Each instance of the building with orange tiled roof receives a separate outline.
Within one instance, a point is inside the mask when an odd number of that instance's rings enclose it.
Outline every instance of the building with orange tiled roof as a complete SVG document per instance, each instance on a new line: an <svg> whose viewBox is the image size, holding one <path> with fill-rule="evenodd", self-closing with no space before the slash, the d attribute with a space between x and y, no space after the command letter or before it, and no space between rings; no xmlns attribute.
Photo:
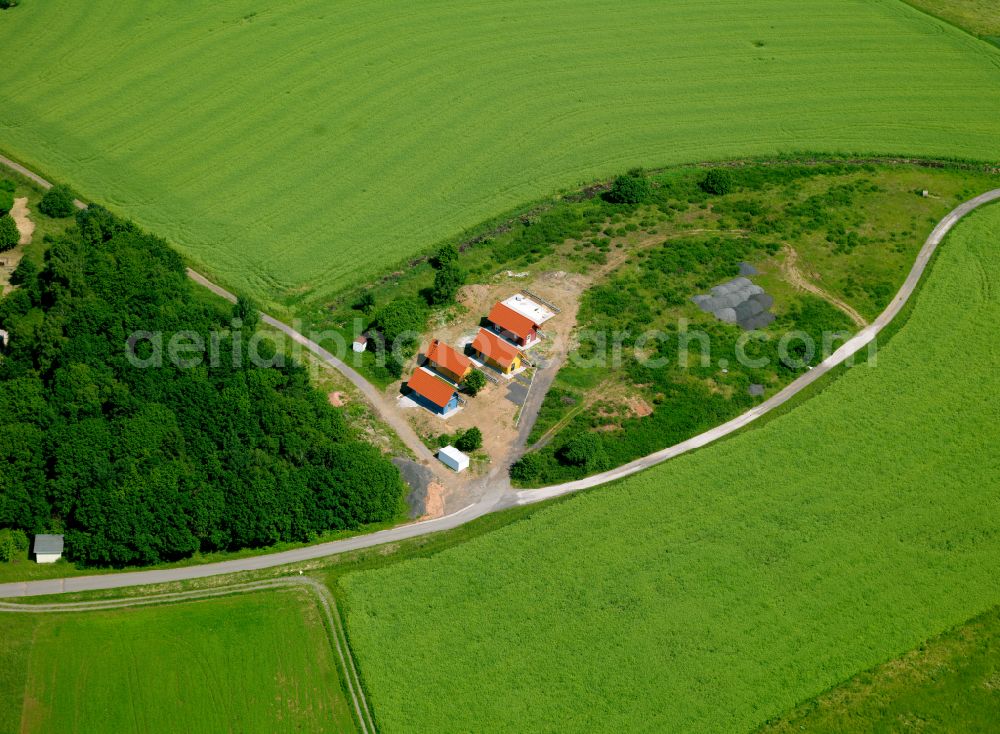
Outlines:
<svg viewBox="0 0 1000 734"><path fill-rule="evenodd" d="M487 318L495 331L506 339L521 347L528 347L539 340L538 330L540 325L536 323L530 318L516 311L503 303L498 302L493 306Z"/></svg>
<svg viewBox="0 0 1000 734"><path fill-rule="evenodd" d="M459 404L459 397L457 389L451 384L422 367L416 370L407 381L407 386L416 402L422 405L435 414L444 415L458 408Z"/></svg>
<svg viewBox="0 0 1000 734"><path fill-rule="evenodd" d="M494 333L481 328L471 346L472 350L477 353L484 362L505 374L510 374L519 369L521 365L523 357L520 350Z"/></svg>
<svg viewBox="0 0 1000 734"><path fill-rule="evenodd" d="M437 339L433 339L427 349L425 355L428 365L441 375L457 383L461 383L473 369L473 363L469 358Z"/></svg>

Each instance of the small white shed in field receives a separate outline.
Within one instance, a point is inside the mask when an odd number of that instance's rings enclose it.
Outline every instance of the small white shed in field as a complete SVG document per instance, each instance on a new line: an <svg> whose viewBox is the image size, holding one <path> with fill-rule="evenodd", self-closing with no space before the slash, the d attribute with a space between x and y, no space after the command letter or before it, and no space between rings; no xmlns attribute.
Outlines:
<svg viewBox="0 0 1000 734"><path fill-rule="evenodd" d="M438 457L440 461L457 472L461 472L469 467L469 457L451 445L438 450Z"/></svg>
<svg viewBox="0 0 1000 734"><path fill-rule="evenodd" d="M34 540L33 551L37 563L53 563L59 560L62 555L64 547L64 539L63 535L40 534L35 536Z"/></svg>
<svg viewBox="0 0 1000 734"><path fill-rule="evenodd" d="M367 350L368 342L368 337L364 334L360 335L353 341L352 348L354 352L359 353L365 352Z"/></svg>

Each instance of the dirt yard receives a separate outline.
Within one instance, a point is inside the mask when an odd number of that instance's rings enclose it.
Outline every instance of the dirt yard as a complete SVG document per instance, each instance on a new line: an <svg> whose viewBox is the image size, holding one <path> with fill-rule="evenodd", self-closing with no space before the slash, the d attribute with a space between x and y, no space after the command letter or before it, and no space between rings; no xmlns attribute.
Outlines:
<svg viewBox="0 0 1000 734"><path fill-rule="evenodd" d="M12 250L0 254L0 296L7 294L14 289L9 283L11 275L19 263L22 256L23 247L31 243L36 224L31 220L26 197L14 199L14 205L10 213L20 233L19 245Z"/></svg>
<svg viewBox="0 0 1000 734"><path fill-rule="evenodd" d="M23 246L31 243L36 224L30 219L30 212L27 206L28 199L25 197L15 199L13 208L11 209L10 214L14 221L20 233L19 245Z"/></svg>
<svg viewBox="0 0 1000 734"><path fill-rule="evenodd" d="M438 338L461 351L473 340L483 319L495 303L526 289L556 306L561 312L540 327L545 338L526 352L527 361L533 366L510 380L498 376L498 384L489 383L476 397L463 396L467 405L444 420L421 408L407 408L405 413L418 434L428 438L445 433L450 434L476 426L483 432L483 451L490 459L490 466L480 467L480 471L507 459L517 447L521 417L532 421L534 416L521 416L521 404L528 406L528 413L536 409L540 401L533 400L532 390L540 389L538 375L555 371L564 360L569 350L581 294L592 283L596 273L588 276L560 271L544 271L520 277L520 273L509 275L504 271L494 276L490 282L463 286L456 299L460 306L453 310L450 320L432 329L427 338ZM387 396L394 399L399 393L401 382L389 386ZM416 365L415 359L403 374L408 375Z"/></svg>

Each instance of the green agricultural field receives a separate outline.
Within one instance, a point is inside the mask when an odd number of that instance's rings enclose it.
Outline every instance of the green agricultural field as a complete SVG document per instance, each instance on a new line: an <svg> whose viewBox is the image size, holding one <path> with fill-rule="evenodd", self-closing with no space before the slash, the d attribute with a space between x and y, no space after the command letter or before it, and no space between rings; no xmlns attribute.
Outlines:
<svg viewBox="0 0 1000 734"><path fill-rule="evenodd" d="M993 0L905 0L910 4L928 13L943 19L1000 45L1000 6Z"/></svg>
<svg viewBox="0 0 1000 734"><path fill-rule="evenodd" d="M995 327L1000 319L1000 205L972 215L947 239L905 325L880 352L877 367L855 366L807 403L750 431L619 483L575 497L506 527L435 555L343 577L349 632L382 731L746 731L1000 602L1000 459L995 449L1000 433Z"/></svg>
<svg viewBox="0 0 1000 734"><path fill-rule="evenodd" d="M147 608L65 614L0 614L0 732L44 732L189 733L302 731L306 732L354 732L355 726L321 614L312 598L303 592L280 591Z"/></svg>
<svg viewBox="0 0 1000 734"><path fill-rule="evenodd" d="M665 2L658 0L476 3L433 0L402 10L396 4L365 2L332 4L324 0L228 0L224 2L26 0L0 17L0 46L5 50L0 148L173 241L193 264L237 290L260 297L269 307L296 306L383 271L440 240L534 198L627 168L793 150L881 152L999 159L1000 148L1000 51L897 0L789 0Z"/></svg>
<svg viewBox="0 0 1000 734"><path fill-rule="evenodd" d="M944 734L952 732L992 732L996 730L1000 699L1000 609L993 610L871 671L867 671L761 728L759 734L786 734L805 731L814 734L843 734L875 732L913 731Z"/></svg>

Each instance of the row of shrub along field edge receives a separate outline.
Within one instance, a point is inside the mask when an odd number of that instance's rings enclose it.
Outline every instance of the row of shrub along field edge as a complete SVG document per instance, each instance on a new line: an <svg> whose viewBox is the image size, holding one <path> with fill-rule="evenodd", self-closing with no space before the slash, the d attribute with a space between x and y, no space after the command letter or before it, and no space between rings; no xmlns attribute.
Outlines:
<svg viewBox="0 0 1000 734"><path fill-rule="evenodd" d="M843 0L671 3L646 0L536 3L514 0L503 7L437 0L403 11L373 1L333 6L319 0L218 3L157 0L124 7L110 0L26 2L4 14L0 37L7 61L0 131L5 151L171 240L198 270L277 309L329 295L515 204L627 168L806 149L955 156L995 161L1000 157L1000 50L895 0Z"/></svg>
<svg viewBox="0 0 1000 734"><path fill-rule="evenodd" d="M855 367L809 402L762 427L608 487L572 498L527 519L429 558L344 577L349 633L383 732L552 730L733 731L752 728L814 694L897 655L998 602L1000 585L994 570L1000 558L1000 457L996 452L1000 410L990 396L999 389L994 327L1000 317L1000 207L994 205L970 216L948 237L909 319L880 355L877 367ZM449 706L440 706L440 691L447 689Z"/></svg>

